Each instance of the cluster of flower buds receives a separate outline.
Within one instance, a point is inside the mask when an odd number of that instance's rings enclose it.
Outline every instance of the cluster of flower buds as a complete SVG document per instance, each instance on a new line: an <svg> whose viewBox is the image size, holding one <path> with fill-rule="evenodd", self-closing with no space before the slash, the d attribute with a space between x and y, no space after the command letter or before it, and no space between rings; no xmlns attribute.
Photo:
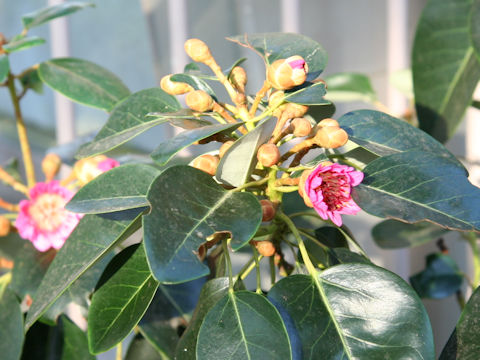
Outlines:
<svg viewBox="0 0 480 360"><path fill-rule="evenodd" d="M324 119L318 123L314 140L317 145L324 148L333 149L340 147L346 144L348 140L348 135L346 131L340 127L338 122L333 119L328 118Z"/></svg>

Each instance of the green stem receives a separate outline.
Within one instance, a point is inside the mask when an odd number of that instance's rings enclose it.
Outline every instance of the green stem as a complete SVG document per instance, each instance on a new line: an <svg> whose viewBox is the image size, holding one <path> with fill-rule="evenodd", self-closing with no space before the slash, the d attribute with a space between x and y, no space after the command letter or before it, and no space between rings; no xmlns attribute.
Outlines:
<svg viewBox="0 0 480 360"><path fill-rule="evenodd" d="M480 250L478 246L477 237L476 233L474 232L469 232L464 235L464 236L468 241L472 250L473 257L474 273L473 285L475 289L476 288L480 285Z"/></svg>
<svg viewBox="0 0 480 360"><path fill-rule="evenodd" d="M119 342L116 347L116 355L115 359L118 360L122 360L122 342Z"/></svg>
<svg viewBox="0 0 480 360"><path fill-rule="evenodd" d="M271 285L274 285L276 281L276 269L275 265L274 258L272 255L269 259L270 271Z"/></svg>
<svg viewBox="0 0 480 360"><path fill-rule="evenodd" d="M274 187L274 190L278 192L287 193L298 191L298 186L277 186L279 187Z"/></svg>
<svg viewBox="0 0 480 360"><path fill-rule="evenodd" d="M316 212L310 211L304 211L295 213L289 215L290 218L293 218L301 216L305 216L314 217L320 220L324 221Z"/></svg>
<svg viewBox="0 0 480 360"><path fill-rule="evenodd" d="M253 252L253 256L255 261L256 275L256 293L261 294L262 294L261 285L261 275L259 258L259 254L255 246L253 245L251 245Z"/></svg>
<svg viewBox="0 0 480 360"><path fill-rule="evenodd" d="M1 299L6 288L8 286L12 279L12 274L13 273L9 272L0 277L0 299Z"/></svg>
<svg viewBox="0 0 480 360"><path fill-rule="evenodd" d="M269 179L267 178L263 178L263 179L246 183L234 189L230 190L230 191L234 192L238 192L250 187L257 187L262 185L268 182Z"/></svg>
<svg viewBox="0 0 480 360"><path fill-rule="evenodd" d="M229 282L229 287L230 291L233 291L233 287L234 283L233 281L232 266L230 257L229 252L228 245L227 243L228 239L224 239L222 242L223 253L224 253L226 264L228 270Z"/></svg>

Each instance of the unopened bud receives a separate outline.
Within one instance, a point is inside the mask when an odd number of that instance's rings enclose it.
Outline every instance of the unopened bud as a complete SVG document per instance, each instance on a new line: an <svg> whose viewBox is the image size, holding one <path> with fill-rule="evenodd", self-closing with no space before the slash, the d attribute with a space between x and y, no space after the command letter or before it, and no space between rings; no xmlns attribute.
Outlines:
<svg viewBox="0 0 480 360"><path fill-rule="evenodd" d="M60 168L62 163L61 159L57 154L53 153L49 153L43 159L41 164L42 170L45 175L47 183L48 182L50 182L55 176L58 172Z"/></svg>
<svg viewBox="0 0 480 360"><path fill-rule="evenodd" d="M189 92L194 90L191 86L186 83L173 81L170 79L172 75L167 75L162 78L160 82L160 86L162 90L171 95L181 95Z"/></svg>
<svg viewBox="0 0 480 360"><path fill-rule="evenodd" d="M280 159L280 152L278 148L275 144L269 143L260 146L257 153L257 158L260 163L264 166L266 167L270 167L276 164L277 164Z"/></svg>
<svg viewBox="0 0 480 360"><path fill-rule="evenodd" d="M96 156L78 160L74 165L73 169L75 176L78 180L79 184L83 186L101 174L115 167L119 166L119 162L114 159L110 158L104 155L100 155Z"/></svg>
<svg viewBox="0 0 480 360"><path fill-rule="evenodd" d="M270 221L275 217L276 211L274 204L269 200L265 199L261 199L260 202L262 209L262 221L265 222Z"/></svg>
<svg viewBox="0 0 480 360"><path fill-rule="evenodd" d="M209 174L213 176L216 172L216 170L220 160L219 156L207 154L205 154L198 157L192 162L192 166Z"/></svg>
<svg viewBox="0 0 480 360"><path fill-rule="evenodd" d="M325 127L321 127L316 133L314 139L314 143L319 146L325 148L330 149L334 149L342 146L346 144L348 140L348 136L347 132L339 127L331 126L327 126Z"/></svg>
<svg viewBox="0 0 480 360"><path fill-rule="evenodd" d="M311 123L306 119L304 118L295 118L291 121L290 125L293 133L296 137L302 137L307 136L311 133L312 127Z"/></svg>
<svg viewBox="0 0 480 360"><path fill-rule="evenodd" d="M308 70L308 66L304 59L300 56L293 56L286 59L279 59L272 63L267 69L267 78L273 88L280 90L286 90L302 84L306 81Z"/></svg>
<svg viewBox="0 0 480 360"><path fill-rule="evenodd" d="M214 103L213 98L203 90L197 90L190 92L186 95L185 99L187 106L191 109L195 111L202 112L206 112L212 110Z"/></svg>
<svg viewBox="0 0 480 360"><path fill-rule="evenodd" d="M294 103L288 103L285 108L284 111L287 117L289 118L293 118L302 117L306 114L308 110L308 106Z"/></svg>
<svg viewBox="0 0 480 360"><path fill-rule="evenodd" d="M283 91L275 91L270 95L269 100L269 107L272 108L276 108L273 113L273 116L279 117L280 115L284 110L287 105L284 102L285 95Z"/></svg>
<svg viewBox="0 0 480 360"><path fill-rule="evenodd" d="M340 126L337 120L330 118L325 118L319 122L317 126L320 128L321 127L340 127Z"/></svg>
<svg viewBox="0 0 480 360"><path fill-rule="evenodd" d="M232 69L230 77L232 82L235 87L243 93L245 92L245 86L247 83L247 75L245 70L241 67L237 66Z"/></svg>
<svg viewBox="0 0 480 360"><path fill-rule="evenodd" d="M222 144L222 145L219 150L219 158L222 158L228 149L233 145L234 141L230 140Z"/></svg>
<svg viewBox="0 0 480 360"><path fill-rule="evenodd" d="M2 216L0 216L0 237L2 237L7 236L10 232L10 226L11 228L10 222L6 217Z"/></svg>
<svg viewBox="0 0 480 360"><path fill-rule="evenodd" d="M305 204L310 207L313 207L313 205L308 197L309 196L306 196L304 187L308 177L313 170L304 170L300 178L299 184L298 191L300 195L304 200Z"/></svg>
<svg viewBox="0 0 480 360"><path fill-rule="evenodd" d="M274 244L270 241L257 241L255 245L256 248L260 255L262 255L265 257L269 257L274 255L276 251L275 248Z"/></svg>
<svg viewBox="0 0 480 360"><path fill-rule="evenodd" d="M212 57L209 47L200 39L193 38L186 41L184 45L185 51L194 61L203 63L213 58Z"/></svg>

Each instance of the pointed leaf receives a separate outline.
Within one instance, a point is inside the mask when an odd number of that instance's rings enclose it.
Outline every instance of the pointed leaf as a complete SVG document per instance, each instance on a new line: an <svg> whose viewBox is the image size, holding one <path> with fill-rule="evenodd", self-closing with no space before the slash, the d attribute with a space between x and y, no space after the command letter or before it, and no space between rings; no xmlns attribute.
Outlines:
<svg viewBox="0 0 480 360"><path fill-rule="evenodd" d="M212 98L216 99L216 96L214 92L210 86L204 81L198 77L194 75L190 74L175 74L170 77L171 82L172 81L177 82L181 82L189 84L193 89L197 90L201 90L205 92L211 96Z"/></svg>
<svg viewBox="0 0 480 360"><path fill-rule="evenodd" d="M124 339L138 323L148 307L158 286L158 282L153 277L147 263L144 248L141 244L130 258L103 286L94 293L88 315L88 340L90 352L97 354L108 350Z"/></svg>
<svg viewBox="0 0 480 360"><path fill-rule="evenodd" d="M473 92L480 78L480 66L470 39L470 32L469 23L472 16L472 0L431 0L427 4L422 13L416 32L413 49L412 62L413 79L416 107L421 129L427 132L439 141L444 142L453 135L471 101Z"/></svg>
<svg viewBox="0 0 480 360"><path fill-rule="evenodd" d="M364 169L365 177L362 183L353 190L353 196L358 205L364 210L374 215L382 217L389 217L409 222L429 221L450 229L463 230L480 230L480 189L471 184L466 177L464 170L451 161L433 154L417 151L409 151L383 157L373 161Z"/></svg>
<svg viewBox="0 0 480 360"><path fill-rule="evenodd" d="M86 333L82 330L68 318L66 316L62 316L62 321L64 333L64 341L61 360L94 360L95 356L90 354L88 350L88 346Z"/></svg>
<svg viewBox="0 0 480 360"><path fill-rule="evenodd" d="M243 124L244 123L238 123L236 124L219 124L206 126L191 130L187 130L179 134L160 144L151 154L154 161L163 166L171 160L175 154L199 140L202 140L219 133L230 133Z"/></svg>
<svg viewBox="0 0 480 360"><path fill-rule="evenodd" d="M278 59L284 59L296 55L302 56L308 65L308 75L307 80L311 81L318 77L325 67L327 62L327 54L320 44L313 40L303 35L291 33L260 33L256 34L252 34L235 36L227 39L238 43L244 46L255 49L265 60L269 65Z"/></svg>
<svg viewBox="0 0 480 360"><path fill-rule="evenodd" d="M327 99L334 102L346 102L361 101L369 103L377 100L377 96L370 81L369 77L364 74L349 72L343 72L341 73L331 74L324 79L328 87L328 93L326 96Z"/></svg>
<svg viewBox="0 0 480 360"><path fill-rule="evenodd" d="M243 136L239 139L229 148L220 161L215 176L218 181L231 186L237 187L242 185L250 179L250 176L256 164L257 160L256 156L258 148L270 138L276 123L276 118L271 118L259 125L253 130Z"/></svg>
<svg viewBox="0 0 480 360"><path fill-rule="evenodd" d="M185 129L189 130L210 125L212 125L211 121L203 119L203 113L202 116L195 113L190 109L181 109L174 112L169 113L161 112L151 112L145 115L148 117L152 117L168 121L171 125Z"/></svg>
<svg viewBox="0 0 480 360"><path fill-rule="evenodd" d="M9 59L7 55L3 54L1 55L0 56L0 82L4 82L6 79L10 70Z"/></svg>
<svg viewBox="0 0 480 360"><path fill-rule="evenodd" d="M88 61L74 58L56 58L41 63L38 70L40 77L44 83L72 100L81 104L109 111L120 101L127 97L130 93L127 87L114 74L100 66Z"/></svg>
<svg viewBox="0 0 480 360"><path fill-rule="evenodd" d="M197 169L187 166L176 166L166 169L152 184L147 195L152 208L151 212L143 218L144 239L149 265L156 279L164 283L177 283L189 281L209 274L209 268L200 262L196 255L200 245L206 242L207 237L218 231L228 232L232 235L231 246L235 251L247 243L255 233L261 222L262 213L260 204L254 195L247 193L226 191L207 174Z"/></svg>
<svg viewBox="0 0 480 360"><path fill-rule="evenodd" d="M102 153L112 149L124 143L152 127L168 121L164 118L159 119L156 118L144 117L149 113L156 111L165 112L175 112L181 107L175 97L166 93L159 88L151 88L134 93L115 107L106 123L96 136L94 140L81 148L77 154L77 157L86 157Z"/></svg>
<svg viewBox="0 0 480 360"><path fill-rule="evenodd" d="M129 346L125 359L126 360L166 360L170 358L163 356L150 344L148 340L144 338L141 334L137 334L133 339Z"/></svg>
<svg viewBox="0 0 480 360"><path fill-rule="evenodd" d="M263 296L248 291L229 292L214 305L207 314L199 331L196 351L197 359L201 360L248 359L280 359L285 360L292 359L290 343L285 326L280 315L273 305Z"/></svg>
<svg viewBox="0 0 480 360"><path fill-rule="evenodd" d="M289 102L294 103L306 105L329 105L332 103L322 97L326 94L326 88L324 82L310 83L303 83L301 86L285 92L285 100Z"/></svg>
<svg viewBox="0 0 480 360"><path fill-rule="evenodd" d="M268 298L280 310L285 322L292 321L300 339L302 351L302 359L382 359L387 358L434 359L433 336L427 314L420 300L409 286L400 278L394 274L376 266L364 264L346 264L332 267L318 274L317 278L307 275L292 275L277 282L269 292Z"/></svg>
<svg viewBox="0 0 480 360"><path fill-rule="evenodd" d="M45 43L45 39L36 36L33 36L29 37L24 37L17 40L3 45L3 49L8 53L18 52L19 51L29 49L29 48L44 44Z"/></svg>
<svg viewBox="0 0 480 360"><path fill-rule="evenodd" d="M19 360L22 350L22 345L24 340L23 325L23 316L21 311L19 302L13 292L7 289L0 296L0 345L0 351L3 360Z"/></svg>
<svg viewBox="0 0 480 360"><path fill-rule="evenodd" d="M22 21L25 28L28 29L35 27L59 17L65 16L87 7L93 7L95 4L82 2L74 1L68 2L51 6L32 12L23 16Z"/></svg>
<svg viewBox="0 0 480 360"><path fill-rule="evenodd" d="M80 222L56 256L40 285L26 319L26 325L27 329L44 313L51 304L65 292L67 288L96 262L108 253L115 245L128 237L139 228L141 215L140 210L127 211L102 215L86 215Z"/></svg>
<svg viewBox="0 0 480 360"><path fill-rule="evenodd" d="M395 249L409 247L413 247L424 244L428 242L436 240L450 230L438 226L428 222L422 222L414 224L410 224L391 219L380 222L372 228L372 235L374 240L379 247L386 249Z"/></svg>
<svg viewBox="0 0 480 360"><path fill-rule="evenodd" d="M149 165L139 163L122 165L102 174L88 183L79 190L66 206L68 210L73 212L94 214L97 213L107 213L129 209L149 206L146 196L148 188L154 179L160 174L159 170Z"/></svg>

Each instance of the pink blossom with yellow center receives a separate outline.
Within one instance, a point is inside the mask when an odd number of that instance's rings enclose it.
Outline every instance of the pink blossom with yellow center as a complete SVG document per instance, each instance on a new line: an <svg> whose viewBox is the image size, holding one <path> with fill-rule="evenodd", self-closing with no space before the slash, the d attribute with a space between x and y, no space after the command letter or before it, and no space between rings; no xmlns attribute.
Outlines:
<svg viewBox="0 0 480 360"><path fill-rule="evenodd" d="M37 250L44 252L51 248L60 249L83 215L70 212L65 209L65 204L73 197L74 193L66 188L62 187L58 181L52 181L48 183L38 183L30 189L30 199L26 200L22 200L19 204L19 212L15 224L20 236L31 241Z"/></svg>
<svg viewBox="0 0 480 360"><path fill-rule="evenodd" d="M363 180L364 174L356 170L352 167L335 163L325 162L327 163L321 164L310 173L305 182L304 191L304 197L308 197L309 201L322 219L329 219L338 226L342 226L342 221L341 214L355 214L361 210L351 197L352 187L357 186Z"/></svg>

